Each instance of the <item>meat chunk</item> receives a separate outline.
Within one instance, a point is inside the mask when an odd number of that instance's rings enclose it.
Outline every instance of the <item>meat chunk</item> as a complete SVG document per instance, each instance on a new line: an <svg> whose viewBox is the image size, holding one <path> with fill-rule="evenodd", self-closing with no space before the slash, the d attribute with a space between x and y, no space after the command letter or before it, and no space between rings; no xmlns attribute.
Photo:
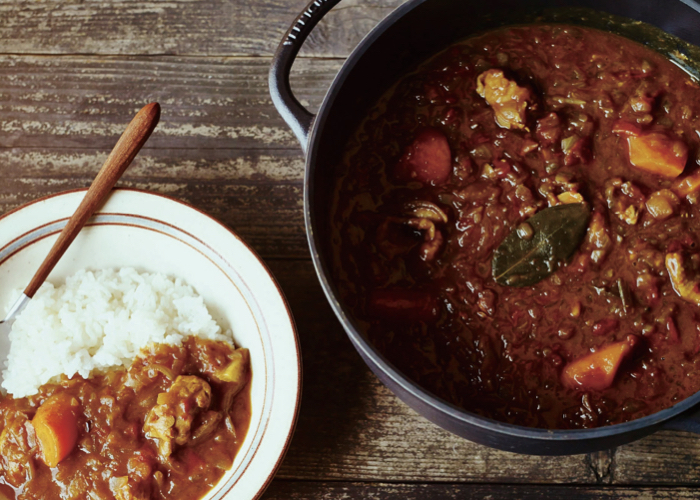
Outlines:
<svg viewBox="0 0 700 500"><path fill-rule="evenodd" d="M509 129L525 129L525 114L531 94L529 90L518 85L505 77L503 71L495 69L491 69L479 75L477 79L477 92L493 109L498 126Z"/></svg>
<svg viewBox="0 0 700 500"><path fill-rule="evenodd" d="M613 178L605 181L605 196L608 207L621 221L629 225L636 225L639 219L639 215L645 207L646 198L640 188L631 182L624 182L619 178Z"/></svg>
<svg viewBox="0 0 700 500"><path fill-rule="evenodd" d="M129 476L123 476L121 477L113 477L109 482L109 488L114 496L115 500L149 500L151 496L148 490L142 482L129 481Z"/></svg>
<svg viewBox="0 0 700 500"><path fill-rule="evenodd" d="M422 131L407 148L395 168L395 174L398 179L405 181L415 180L426 184L439 185L446 181L452 170L452 154L447 139L443 133L436 129L429 128Z"/></svg>
<svg viewBox="0 0 700 500"><path fill-rule="evenodd" d="M169 457L172 453L175 445L185 445L190 439L193 421L199 413L208 409L211 402L211 388L206 381L196 376L178 376L167 392L158 394L157 403L149 412L144 423L144 431L147 437L157 440L160 455L165 458Z"/></svg>
<svg viewBox="0 0 700 500"><path fill-rule="evenodd" d="M231 361L222 368L213 374L213 378L221 382L233 384L241 388L247 383L250 363L250 357L249 350L245 348L238 348L231 353L227 358Z"/></svg>
<svg viewBox="0 0 700 500"><path fill-rule="evenodd" d="M0 434L0 468L7 483L16 488L20 488L30 479L29 474L31 456L30 452L35 440L26 415L20 412L12 412L5 417L5 426Z"/></svg>
<svg viewBox="0 0 700 500"><path fill-rule="evenodd" d="M609 235L609 231L604 217L601 212L596 211L592 214L586 238L586 249L591 251L591 258L596 264L600 264L607 255L612 247L612 241Z"/></svg>
<svg viewBox="0 0 700 500"><path fill-rule="evenodd" d="M114 477L110 479L110 488L116 500L149 500L151 497L150 493L144 483L140 481L130 481L128 476L124 476L120 477Z"/></svg>

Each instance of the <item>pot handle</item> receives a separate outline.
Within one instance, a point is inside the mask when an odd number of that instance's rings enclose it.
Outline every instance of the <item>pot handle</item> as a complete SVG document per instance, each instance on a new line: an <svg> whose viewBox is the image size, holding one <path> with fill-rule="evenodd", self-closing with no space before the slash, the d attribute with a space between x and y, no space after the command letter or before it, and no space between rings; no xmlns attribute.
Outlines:
<svg viewBox="0 0 700 500"><path fill-rule="evenodd" d="M298 53L305 40L315 26L340 0L313 0L299 16L286 33L274 56L269 75L269 84L272 101L284 120L289 126L301 144L302 149L306 154L309 133L315 116L300 104L292 92L289 80L291 68Z"/></svg>
<svg viewBox="0 0 700 500"><path fill-rule="evenodd" d="M675 430L695 433L696 434L700 434L700 410L697 406L663 423L661 427L662 429L671 430Z"/></svg>

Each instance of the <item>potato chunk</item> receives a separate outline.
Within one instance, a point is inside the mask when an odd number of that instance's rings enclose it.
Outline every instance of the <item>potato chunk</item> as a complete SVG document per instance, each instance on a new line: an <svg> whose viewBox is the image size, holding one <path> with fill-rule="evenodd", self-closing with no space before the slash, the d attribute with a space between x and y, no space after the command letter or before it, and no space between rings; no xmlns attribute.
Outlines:
<svg viewBox="0 0 700 500"><path fill-rule="evenodd" d="M672 188L678 196L685 197L694 194L698 193L700 190L700 170L699 170L687 176L676 182L676 185Z"/></svg>
<svg viewBox="0 0 700 500"><path fill-rule="evenodd" d="M622 362L632 351L635 341L635 337L631 336L625 340L613 343L568 364L562 374L562 381L568 387L599 391L610 387Z"/></svg>
<svg viewBox="0 0 700 500"><path fill-rule="evenodd" d="M688 156L688 149L685 143L678 139L674 139L661 132L643 132L634 125L621 122L614 125L613 132L626 138L629 161L635 168L665 177L674 178L680 175L684 170Z"/></svg>
<svg viewBox="0 0 700 500"><path fill-rule="evenodd" d="M229 357L230 363L221 369L214 373L213 377L217 380L222 382L234 384L237 388L237 393L247 382L249 377L250 357L249 350L245 348L240 348L233 351Z"/></svg>
<svg viewBox="0 0 700 500"><path fill-rule="evenodd" d="M652 194L646 202L647 211L657 220L663 220L667 219L675 214L678 208L680 201L676 195L670 190L666 189L662 189Z"/></svg>
<svg viewBox="0 0 700 500"><path fill-rule="evenodd" d="M525 129L525 112L528 105L528 101L531 97L529 89L518 86L515 82L506 78L502 70L490 69L479 75L477 79L477 92L488 104L493 109L496 121L499 126L509 129Z"/></svg>

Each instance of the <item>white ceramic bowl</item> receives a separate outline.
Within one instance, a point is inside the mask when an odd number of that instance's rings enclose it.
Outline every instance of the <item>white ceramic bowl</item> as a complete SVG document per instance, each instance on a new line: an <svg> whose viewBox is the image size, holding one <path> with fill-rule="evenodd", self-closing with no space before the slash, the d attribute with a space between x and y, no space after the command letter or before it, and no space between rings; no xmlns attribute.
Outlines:
<svg viewBox="0 0 700 500"><path fill-rule="evenodd" d="M49 277L49 282L60 283L80 269L133 267L142 272L158 272L183 278L202 295L211 313L222 326L231 328L237 345L250 348L252 368L252 420L248 433L232 467L206 498L246 500L260 497L283 457L294 429L300 396L301 369L299 347L292 316L279 287L265 266L244 242L219 222L187 205L159 195L133 190L117 189L79 235ZM0 217L0 305L8 305L12 289L24 289L68 219L84 196L84 189L51 196L31 203ZM7 344L0 346L0 356L6 357Z"/></svg>

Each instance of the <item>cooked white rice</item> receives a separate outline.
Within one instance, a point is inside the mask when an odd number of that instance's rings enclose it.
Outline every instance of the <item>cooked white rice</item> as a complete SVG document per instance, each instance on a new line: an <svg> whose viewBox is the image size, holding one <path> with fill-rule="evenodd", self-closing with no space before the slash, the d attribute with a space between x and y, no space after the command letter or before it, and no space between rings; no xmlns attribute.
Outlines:
<svg viewBox="0 0 700 500"><path fill-rule="evenodd" d="M159 274L139 273L130 267L117 270L81 271L66 280L64 285L56 287L46 282L15 321L10 334L11 345L3 376L2 388L17 398L37 393L40 386L64 374L70 377L77 374L87 378L92 372L119 366L128 366L141 349L151 343L180 344L186 336L195 335L208 339L232 341L231 332L224 332L210 315L202 299L193 288L182 281Z"/></svg>

